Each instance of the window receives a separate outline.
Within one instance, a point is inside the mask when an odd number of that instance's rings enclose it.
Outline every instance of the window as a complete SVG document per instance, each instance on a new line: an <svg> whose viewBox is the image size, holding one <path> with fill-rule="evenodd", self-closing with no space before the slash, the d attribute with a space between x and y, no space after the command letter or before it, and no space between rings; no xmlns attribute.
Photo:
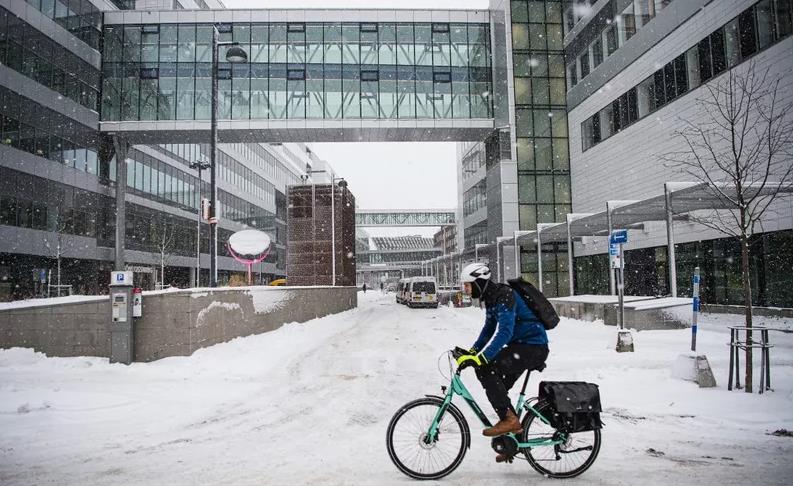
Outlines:
<svg viewBox="0 0 793 486"><path fill-rule="evenodd" d="M651 21L655 14L655 9L654 0L635 0L634 2L636 25L637 29L642 27Z"/></svg>
<svg viewBox="0 0 793 486"><path fill-rule="evenodd" d="M571 88L577 84L577 76L576 65L574 62L573 64L567 66L568 79L568 83Z"/></svg>
<svg viewBox="0 0 793 486"><path fill-rule="evenodd" d="M758 47L761 51L766 48L775 41L774 9L773 0L762 0L756 5L757 27L757 33Z"/></svg>
<svg viewBox="0 0 793 486"><path fill-rule="evenodd" d="M725 41L725 56L729 67L737 65L740 61L741 57L740 52L740 33L737 19L734 19L724 27Z"/></svg>
<svg viewBox="0 0 793 486"><path fill-rule="evenodd" d="M793 0L775 0L776 12L776 31L779 38L783 38L789 35L793 32Z"/></svg>
<svg viewBox="0 0 793 486"><path fill-rule="evenodd" d="M603 61L603 47L602 38L599 38L593 42L591 46L592 54L593 68L598 67Z"/></svg>
<svg viewBox="0 0 793 486"><path fill-rule="evenodd" d="M629 4L617 19L617 23L619 27L619 45L621 46L636 33L636 29L634 13L634 4Z"/></svg>
<svg viewBox="0 0 793 486"><path fill-rule="evenodd" d="M697 45L699 67L699 73L702 83L708 80L713 76L710 51L710 37L707 37L701 41Z"/></svg>
<svg viewBox="0 0 793 486"><path fill-rule="evenodd" d="M615 52L618 48L618 43L616 27L613 23L611 26L607 28L604 35L606 40L607 55L609 56Z"/></svg>
<svg viewBox="0 0 793 486"><path fill-rule="evenodd" d="M722 29L718 29L711 34L710 39L711 53L712 61L713 77L725 71L727 67L724 43L724 33Z"/></svg>
<svg viewBox="0 0 793 486"><path fill-rule="evenodd" d="M655 93L654 76L650 76L637 86L637 103L638 117L642 118L655 110Z"/></svg>
<svg viewBox="0 0 793 486"><path fill-rule="evenodd" d="M747 58L757 51L756 31L754 9L750 8L739 15L738 22L739 22L740 42L741 58Z"/></svg>
<svg viewBox="0 0 793 486"><path fill-rule="evenodd" d="M580 57L579 59L580 71L582 79L588 75L590 71L589 68L589 58L588 51L585 51Z"/></svg>

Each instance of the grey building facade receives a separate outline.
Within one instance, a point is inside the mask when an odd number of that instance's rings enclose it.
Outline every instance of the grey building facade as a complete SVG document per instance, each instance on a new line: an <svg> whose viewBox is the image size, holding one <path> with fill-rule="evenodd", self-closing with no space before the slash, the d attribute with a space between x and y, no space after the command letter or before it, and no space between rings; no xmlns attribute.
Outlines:
<svg viewBox="0 0 793 486"><path fill-rule="evenodd" d="M664 154L686 149L685 142L674 134L687 123L700 124L712 123L696 102L708 96L708 87L724 81L730 72L740 75L752 70L779 79L779 106L793 100L793 22L793 4L788 0L651 1L651 0L597 2L577 11L584 14L573 19L565 40L567 75L573 213L602 212L608 200L638 200L663 194L665 181L689 181L692 177L660 159ZM677 262L677 287L681 295L690 295L693 268L700 265L703 276L703 303L741 304L740 248L737 240L693 221L674 223ZM770 207L751 239L753 297L756 305L791 307L793 303L787 270L793 263L793 202L786 196ZM669 292L665 225L661 222L648 222L641 231L632 231L626 255L626 292L639 295L663 295ZM575 245L577 293L608 293L606 237L588 237Z"/></svg>

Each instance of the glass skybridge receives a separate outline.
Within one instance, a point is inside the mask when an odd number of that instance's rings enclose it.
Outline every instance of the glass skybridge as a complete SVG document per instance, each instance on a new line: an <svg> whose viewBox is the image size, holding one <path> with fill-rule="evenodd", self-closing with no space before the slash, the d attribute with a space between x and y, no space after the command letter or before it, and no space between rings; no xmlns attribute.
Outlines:
<svg viewBox="0 0 793 486"><path fill-rule="evenodd" d="M211 97L211 53L212 25L217 25L221 41L237 41L248 56L247 64L219 64L219 128L222 141L281 141L366 140L481 140L493 129L492 68L488 12L473 11L443 12L442 16L427 14L427 22L399 21L399 12L393 14L394 21L371 20L366 11L284 11L283 21L274 21L275 11L231 11L227 21L201 21L201 17L222 12L173 12L166 23L156 11L107 13L104 27L102 104L101 108L102 130L117 132L183 132L186 136L209 128ZM218 58L225 59L223 47Z"/></svg>

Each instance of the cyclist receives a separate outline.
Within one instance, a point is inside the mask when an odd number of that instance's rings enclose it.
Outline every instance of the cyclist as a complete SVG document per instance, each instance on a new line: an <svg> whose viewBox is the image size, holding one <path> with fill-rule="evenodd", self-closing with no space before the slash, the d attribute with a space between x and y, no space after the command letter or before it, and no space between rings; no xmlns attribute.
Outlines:
<svg viewBox="0 0 793 486"><path fill-rule="evenodd" d="M524 371L536 368L545 362L549 352L547 335L543 324L528 307L522 297L509 286L492 281L490 270L484 263L472 263L462 269L461 278L465 293L485 303L486 313L485 323L478 338L471 348L469 354L461 356L457 359L459 369L474 365L476 374L500 420L493 426L483 430L483 435L493 437L509 433L518 433L522 430L520 422L510 401L508 391ZM508 457L500 453L496 458L497 463L507 461Z"/></svg>

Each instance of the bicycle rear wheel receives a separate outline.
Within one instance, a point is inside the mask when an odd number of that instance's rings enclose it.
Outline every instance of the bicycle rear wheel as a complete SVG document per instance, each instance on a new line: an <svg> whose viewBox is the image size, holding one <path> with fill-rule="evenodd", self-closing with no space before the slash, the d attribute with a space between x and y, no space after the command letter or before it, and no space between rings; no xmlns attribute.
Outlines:
<svg viewBox="0 0 793 486"><path fill-rule="evenodd" d="M413 478L428 480L439 479L449 474L459 466L463 459L470 441L470 435L467 423L461 412L455 406L450 404L440 421L437 436L428 441L426 435L443 400L435 397L427 397L410 402L398 410L389 423L387 431L387 447L390 458L400 471Z"/></svg>
<svg viewBox="0 0 793 486"><path fill-rule="evenodd" d="M521 442L525 442L530 439L566 437L566 442L553 446L545 446L523 449L523 453L531 466L541 474L554 478L570 478L580 475L593 464L600 450L601 440L600 430L593 430L568 434L561 433L530 412L522 419L523 431L521 435ZM539 413L546 417L550 416L550 408L548 402L539 402L535 408Z"/></svg>

